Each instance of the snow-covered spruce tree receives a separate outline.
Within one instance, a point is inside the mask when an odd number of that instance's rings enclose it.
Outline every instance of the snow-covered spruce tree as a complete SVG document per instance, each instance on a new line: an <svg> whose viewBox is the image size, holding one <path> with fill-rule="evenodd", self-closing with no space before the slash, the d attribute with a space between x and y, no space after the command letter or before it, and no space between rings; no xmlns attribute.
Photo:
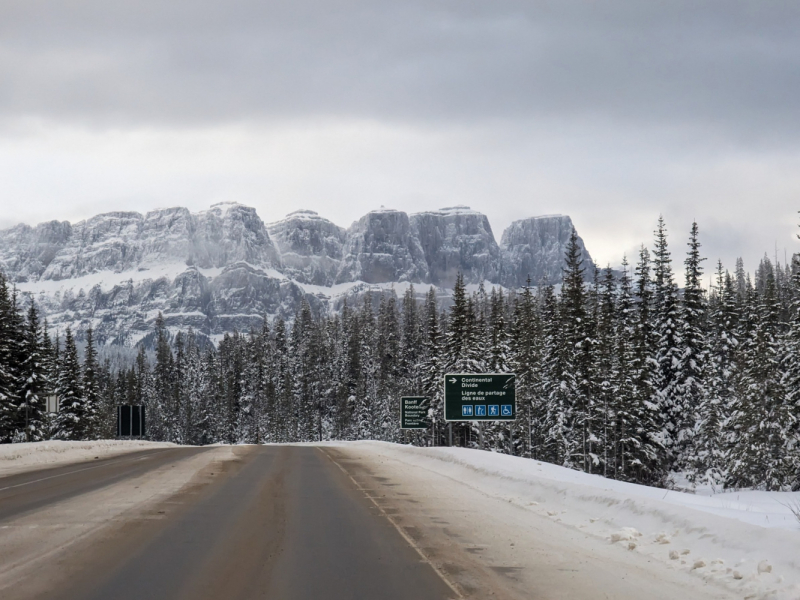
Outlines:
<svg viewBox="0 0 800 600"><path fill-rule="evenodd" d="M205 353L203 359L203 369L205 384L205 401L202 409L203 413L198 425L198 434L201 439L208 439L211 443L224 442L226 430L225 407L225 388L223 374L218 357L218 353L209 348Z"/></svg>
<svg viewBox="0 0 800 600"><path fill-rule="evenodd" d="M413 285L409 285L403 296L402 302L399 349L398 370L398 376L400 380L400 387L403 395L418 395L421 382L421 375L420 366L423 353L423 338L419 310Z"/></svg>
<svg viewBox="0 0 800 600"><path fill-rule="evenodd" d="M9 290L6 280L0 273L0 442L25 441L24 422L21 418L20 407L24 400L20 395L21 381L21 370L23 361L24 325L17 303L17 293L15 288Z"/></svg>
<svg viewBox="0 0 800 600"><path fill-rule="evenodd" d="M690 232L689 249L685 262L685 286L681 310L680 355L677 373L677 387L676 402L673 420L676 426L672 450L674 459L673 468L680 470L689 470L696 455L694 444L694 437L703 407L706 402L706 367L708 359L708 348L706 335L707 323L707 309L705 293L701 286L702 268L701 264L704 258L700 257L699 249L701 245L698 239L698 227L695 221Z"/></svg>
<svg viewBox="0 0 800 600"><path fill-rule="evenodd" d="M334 439L338 437L336 431L339 418L338 411L340 404L340 395L342 387L343 364L343 348L341 344L341 329L338 317L319 321L319 335L321 339L321 348L319 355L318 379L320 396L323 400L325 407L323 426L323 439Z"/></svg>
<svg viewBox="0 0 800 600"><path fill-rule="evenodd" d="M398 366L398 396L415 396L422 395L422 381L423 373L422 369L425 359L424 338L419 306L415 298L414 286L410 284L403 296L401 318ZM416 445L424 445L430 432L422 431L405 432L406 438Z"/></svg>
<svg viewBox="0 0 800 600"><path fill-rule="evenodd" d="M734 378L735 374L735 353L739 344L735 336L737 324L737 307L735 286L730 274L724 271L721 261L717 261L716 286L709 305L709 334L710 344L705 401L701 407L694 446L695 450L692 465L693 480L698 484L717 486L723 484L725 479L725 446L723 431L735 394Z"/></svg>
<svg viewBox="0 0 800 600"><path fill-rule="evenodd" d="M95 439L99 438L101 419L101 394L100 367L97 360L97 351L95 347L93 330L90 326L85 333L85 345L82 376L84 399L84 436L88 439Z"/></svg>
<svg viewBox="0 0 800 600"><path fill-rule="evenodd" d="M615 369L619 364L615 357L618 328L617 285L612 269L608 265L602 274L602 285L596 293L595 313L596 331L595 358L596 362L595 371L598 421L595 436L599 441L600 468L604 477L614 477L616 470L615 450L617 447L617 426L618 411L616 406L619 391L615 389Z"/></svg>
<svg viewBox="0 0 800 600"><path fill-rule="evenodd" d="M377 429L379 433L379 438L388 441L401 441L398 419L400 408L398 379L400 346L400 318L398 312L395 292L391 290L390 292L382 294L378 312L376 350L378 365L378 382Z"/></svg>
<svg viewBox="0 0 800 600"><path fill-rule="evenodd" d="M269 434L271 441L280 443L290 441L291 422L293 415L293 405L291 363L289 355L286 325L282 318L278 318L273 325L273 352L274 360L271 372L272 385L274 389L274 397L275 413L269 424Z"/></svg>
<svg viewBox="0 0 800 600"><path fill-rule="evenodd" d="M453 304L449 310L448 328L444 340L444 373L479 373L484 371L484 364L475 348L475 344L478 343L477 320L475 313L475 304L467 295L463 275L458 272L453 293ZM453 434L453 440L455 444L466 444L469 437L471 428L470 424L451 423Z"/></svg>
<svg viewBox="0 0 800 600"><path fill-rule="evenodd" d="M639 429L638 436L642 443L641 449L652 448L655 454L652 458L646 451L638 457L644 462L640 465L636 465L635 481L661 484L667 475L668 463L666 456L666 437L664 427L664 419L657 401L656 382L658 371L657 356L659 337L655 327L655 303L651 270L652 265L648 249L642 245L635 273L636 279L635 284L636 312L634 338L634 358L632 363L635 401L632 406L638 416ZM649 456L649 462L644 461Z"/></svg>
<svg viewBox="0 0 800 600"><path fill-rule="evenodd" d="M548 285L542 290L541 311L542 316L543 350L543 382L542 386L545 397L544 419L541 425L542 430L540 436L544 442L540 450L541 460L564 466L568 461L568 438L571 412L571 402L570 397L576 388L574 373L571 367L571 348L562 334L561 317L561 306L556 296L552 285Z"/></svg>
<svg viewBox="0 0 800 600"><path fill-rule="evenodd" d="M542 328L537 300L532 293L530 276L522 292L515 297L511 330L511 366L517 377L517 406L525 431L525 456L529 458L538 458L543 445L542 426L545 416L545 405L542 384Z"/></svg>
<svg viewBox="0 0 800 600"><path fill-rule="evenodd" d="M614 321L614 347L612 355L611 380L611 410L614 415L610 454L611 468L608 476L627 481L646 481L648 468L653 463L652 446L647 434L651 428L647 423L648 412L637 393L636 384L636 347L637 315L633 303L632 283L629 275L627 259L623 258L622 269Z"/></svg>
<svg viewBox="0 0 800 600"><path fill-rule="evenodd" d="M174 360L163 315L159 312L155 324L155 362L152 374L153 393L146 398L146 402L150 433L153 439L164 441L175 441L178 428L174 412L175 367Z"/></svg>
<svg viewBox="0 0 800 600"><path fill-rule="evenodd" d="M57 390L59 401L59 411L57 419L57 438L67 440L86 440L87 428L84 391L81 379L81 367L75 342L71 331L68 327L65 332L64 350L61 354Z"/></svg>
<svg viewBox="0 0 800 600"><path fill-rule="evenodd" d="M58 376L59 355L58 348L58 337L54 340L50 337L47 319L43 319L40 341L40 349L43 379L43 388L41 392L43 396L56 395ZM42 439L47 440L53 438L56 433L56 421L55 414L44 412L42 415Z"/></svg>
<svg viewBox="0 0 800 600"><path fill-rule="evenodd" d="M594 355L595 347L593 315L587 313L587 294L584 281L585 270L581 251L577 241L577 234L573 228L567 245L561 295L560 323L565 353L563 365L567 372L561 374L560 386L567 402L565 413L566 423L565 440L567 444L565 465L590 473L597 463L594 432L595 408Z"/></svg>
<svg viewBox="0 0 800 600"><path fill-rule="evenodd" d="M795 474L793 479L786 484L795 490L800 489L800 257L796 254L793 258L791 280L793 288L792 301L789 313L790 319L782 344L782 385L787 395L788 408L795 420L787 441L790 460L793 464L792 469Z"/></svg>
<svg viewBox="0 0 800 600"><path fill-rule="evenodd" d="M355 430L357 439L372 439L374 435L373 407L376 391L376 381L377 367L374 357L373 349L375 342L375 326L371 292L366 293L357 318L358 329L354 333L351 350L358 356L357 361L359 368L355 393Z"/></svg>
<svg viewBox="0 0 800 600"><path fill-rule="evenodd" d="M10 309L11 307L7 282L2 272L0 272L0 443L10 442L14 434L16 415L16 405L15 400L16 382L12 360L13 356L10 341L12 335Z"/></svg>
<svg viewBox="0 0 800 600"><path fill-rule="evenodd" d="M328 325L330 349L330 355L328 359L330 366L332 415L331 420L332 438L345 440L353 438L351 417L353 408L350 380L349 353L349 331L351 326L352 316L345 299L341 313L333 318Z"/></svg>
<svg viewBox="0 0 800 600"><path fill-rule="evenodd" d="M170 419L173 424L172 436L176 443L185 444L188 437L186 386L185 378L186 370L186 355L185 334L180 331L175 334L173 354L174 358L171 407L170 405L171 415Z"/></svg>
<svg viewBox="0 0 800 600"><path fill-rule="evenodd" d="M658 422L664 437L664 444L667 451L670 468L678 464L681 451L682 436L685 431L683 424L686 418L681 395L679 370L683 343L681 336L681 318L677 287L674 281L670 252L668 248L666 227L663 218L659 217L657 229L655 233L653 296L653 328L656 340L654 391L653 403L658 407Z"/></svg>
<svg viewBox="0 0 800 600"><path fill-rule="evenodd" d="M293 377L293 400L294 412L297 423L297 429L294 435L296 441L310 441L316 437L317 398L314 398L313 392L316 363L316 352L311 343L315 327L309 304L304 300L296 316L292 327L291 344L291 355L292 361L291 370Z"/></svg>
<svg viewBox="0 0 800 600"><path fill-rule="evenodd" d="M423 316L424 320L423 339L423 358L421 368L421 381L422 393L430 399L430 407L432 445L440 445L444 442L443 433L444 427L442 378L445 372L444 341L440 330L437 299L435 287L431 287L426 295Z"/></svg>
<svg viewBox="0 0 800 600"><path fill-rule="evenodd" d="M744 368L742 374L741 396L737 399L731 419L735 435L730 451L727 484L736 487L753 487L771 490L780 490L790 487L796 477L792 452L792 434L795 418L781 380L780 363L780 338L775 280L771 270L764 274L763 294L756 292L758 300L754 323L744 343Z"/></svg>
<svg viewBox="0 0 800 600"><path fill-rule="evenodd" d="M467 296L463 275L458 272L453 293L453 304L450 309L448 323L448 329L445 339L445 350L446 372L465 373L480 372L482 365L476 361L476 355L470 344L474 342L476 321L474 313L474 305Z"/></svg>
<svg viewBox="0 0 800 600"><path fill-rule="evenodd" d="M35 304L31 301L29 307L23 333L21 347L21 360L19 366L18 381L19 387L18 396L21 400L17 409L18 414L16 420L19 425L18 430L22 432L25 441L38 441L44 439L45 404L45 395L49 385L42 345L42 333Z"/></svg>
<svg viewBox="0 0 800 600"><path fill-rule="evenodd" d="M255 443L257 435L257 425L259 394L259 371L258 367L260 360L256 348L256 333L251 330L249 336L241 338L242 347L237 350L244 356L241 378L241 397L239 402L240 408L237 418L235 436L238 443Z"/></svg>

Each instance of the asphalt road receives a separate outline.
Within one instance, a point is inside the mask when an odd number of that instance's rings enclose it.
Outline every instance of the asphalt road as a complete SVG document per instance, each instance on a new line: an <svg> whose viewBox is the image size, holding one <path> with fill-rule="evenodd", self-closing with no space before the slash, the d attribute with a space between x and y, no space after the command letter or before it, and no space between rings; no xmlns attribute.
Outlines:
<svg viewBox="0 0 800 600"><path fill-rule="evenodd" d="M311 447L252 447L243 452L241 459L216 474L212 483L187 489L149 517L120 523L101 536L77 547L52 566L65 574L45 593L30 597L58 600L179 600L319 599L340 600L427 600L453 598L455 593L355 483L322 450ZM0 521L106 484L124 485L126 479L164 462L177 460L173 450L158 450L106 461L102 464L78 465L0 479Z"/></svg>

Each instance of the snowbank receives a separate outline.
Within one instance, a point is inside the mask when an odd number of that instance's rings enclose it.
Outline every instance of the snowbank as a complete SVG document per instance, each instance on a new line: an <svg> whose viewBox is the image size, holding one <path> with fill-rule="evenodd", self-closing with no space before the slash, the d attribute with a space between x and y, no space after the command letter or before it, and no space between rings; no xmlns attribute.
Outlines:
<svg viewBox="0 0 800 600"><path fill-rule="evenodd" d="M770 597L800 600L800 525L789 507L800 504L800 493L781 493L748 491L698 495L615 481L528 459L462 448L420 448L377 442L354 442L346 445L351 449L425 469L466 484L484 494L608 541L609 545L621 546L661 562L666 569L684 570L707 581L712 581L750 598Z"/></svg>
<svg viewBox="0 0 800 600"><path fill-rule="evenodd" d="M0 445L0 476L23 471L91 460L97 458L104 458L129 452L154 448L175 447L172 443L140 441L116 440L98 440L81 442L65 441L51 441Z"/></svg>

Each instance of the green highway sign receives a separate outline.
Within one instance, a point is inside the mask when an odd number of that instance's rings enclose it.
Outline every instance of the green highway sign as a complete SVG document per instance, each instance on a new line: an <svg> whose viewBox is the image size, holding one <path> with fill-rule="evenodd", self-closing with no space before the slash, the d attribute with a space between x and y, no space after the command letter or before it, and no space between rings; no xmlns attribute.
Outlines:
<svg viewBox="0 0 800 600"><path fill-rule="evenodd" d="M515 387L515 374L503 373L468 374L461 373L457 374L446 374L444 378L445 421L512 421L516 419Z"/></svg>
<svg viewBox="0 0 800 600"><path fill-rule="evenodd" d="M428 415L428 411L430 407L430 403L428 397L401 397L401 429L427 429L430 425Z"/></svg>

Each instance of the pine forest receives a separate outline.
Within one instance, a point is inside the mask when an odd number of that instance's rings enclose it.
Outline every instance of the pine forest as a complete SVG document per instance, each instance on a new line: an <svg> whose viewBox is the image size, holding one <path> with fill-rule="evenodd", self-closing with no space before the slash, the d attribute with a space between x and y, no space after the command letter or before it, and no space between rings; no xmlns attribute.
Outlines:
<svg viewBox="0 0 800 600"><path fill-rule="evenodd" d="M692 225L683 260L685 281L677 282L665 224L659 219L652 248L642 246L636 259L616 270L585 264L574 231L566 252L560 287L529 285L519 291L466 287L461 276L446 304L432 287L422 300L411 287L400 298L392 291L366 293L335 313L318 315L305 303L291 322L265 320L260 330L225 335L216 348L192 331L170 333L159 315L153 336L154 353L141 345L135 363L120 368L100 359L91 329L82 332L82 353L70 329L54 334L32 300L22 296L0 274L0 441L7 443L53 439L77 440L115 437L117 404L145 405L149 438L183 444L250 443L370 439L424 445L454 444L523 456L621 480L668 487L679 477L714 487L800 490L800 257L785 265L764 257L753 275L745 272L740 259L731 272L722 265L704 266L697 224ZM512 423L483 423L454 423L450 432L442 414L443 376L447 373L516 372L518 419ZM399 423L400 396L423 395L431 398L431 428L426 431L402 431ZM44 398L56 395L60 411L48 414Z"/></svg>

